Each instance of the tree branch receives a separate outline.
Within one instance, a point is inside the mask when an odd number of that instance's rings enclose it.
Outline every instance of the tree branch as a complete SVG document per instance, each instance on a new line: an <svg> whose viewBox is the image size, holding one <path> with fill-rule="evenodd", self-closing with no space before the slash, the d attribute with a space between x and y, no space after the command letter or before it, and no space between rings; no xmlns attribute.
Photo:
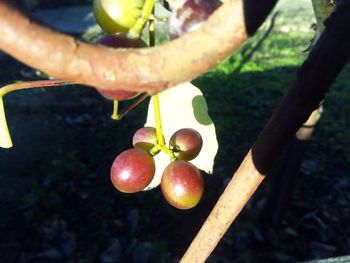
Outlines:
<svg viewBox="0 0 350 263"><path fill-rule="evenodd" d="M271 188L264 211L262 213L262 217L261 219L265 225L271 224L274 227L280 224L285 211L288 209L288 204L296 186L297 177L300 173L300 168L306 152L309 143L315 130L322 113L322 103L318 109L314 110L308 119L297 132L293 140L288 147L285 160L281 164L274 179L272 181ZM311 50L324 29L324 21L335 9L335 4L330 4L330 0L312 0L312 3L315 16L317 22L315 35L309 48Z"/></svg>
<svg viewBox="0 0 350 263"><path fill-rule="evenodd" d="M9 0L0 0L0 36L0 48L17 59L35 68L39 69L56 78L96 87L103 89L120 89L132 91L145 91L153 93L182 82L191 80L214 66L238 48L248 37L248 32L254 32L261 24L277 0L268 0L266 4L256 0L227 0L208 20L201 28L167 44L158 47L135 50L131 49L113 49L100 46L96 46L79 41L70 36L59 33L31 19L14 7ZM246 29L245 21L256 21ZM262 11L256 8L255 3L262 7ZM249 12L249 6L254 6L254 10ZM245 11L250 17L244 16Z"/></svg>
<svg viewBox="0 0 350 263"><path fill-rule="evenodd" d="M224 4L200 30L190 33L183 37L168 44L153 48L134 50L113 49L100 46L96 46L81 42L69 36L54 31L32 20L16 9L6 1L0 1L0 34L5 37L0 38L0 48L25 63L41 70L57 78L76 82L101 88L130 90L134 91L147 90L151 92L189 80L206 71L231 53L243 43L247 37L244 26L242 1L232 0ZM181 49L181 56L178 55Z"/></svg>
<svg viewBox="0 0 350 263"><path fill-rule="evenodd" d="M252 195L263 180L265 176L284 147L310 115L312 111L316 109L324 98L330 86L350 56L350 15L350 1L343 1L345 4L339 6L326 22L326 29L299 70L296 79L256 141L232 179L183 257L181 263L195 263L204 262L216 246L224 234Z"/></svg>

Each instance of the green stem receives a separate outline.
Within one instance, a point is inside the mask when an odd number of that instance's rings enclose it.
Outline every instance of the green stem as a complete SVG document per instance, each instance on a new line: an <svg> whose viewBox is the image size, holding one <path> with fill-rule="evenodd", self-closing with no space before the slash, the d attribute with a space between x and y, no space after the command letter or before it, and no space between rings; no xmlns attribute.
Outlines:
<svg viewBox="0 0 350 263"><path fill-rule="evenodd" d="M119 106L119 102L118 100L114 100L113 103L113 112L111 118L115 120L119 120L118 110Z"/></svg>
<svg viewBox="0 0 350 263"><path fill-rule="evenodd" d="M12 141L8 127L6 119L6 117L3 103L3 99L1 95L0 97L0 147L5 148L11 148L13 145Z"/></svg>
<svg viewBox="0 0 350 263"><path fill-rule="evenodd" d="M159 97L157 93L156 95L152 96L153 100L153 104L155 120L156 131L158 143L159 148L163 150L162 147L163 149L165 145L164 134L163 136L161 117L160 108ZM154 22L155 21L152 21L150 22L149 33L149 40L150 46L154 46L155 44Z"/></svg>
<svg viewBox="0 0 350 263"><path fill-rule="evenodd" d="M3 97L7 94L13 91L25 89L46 87L64 85L74 84L75 83L68 82L61 80L38 80L40 81L21 82L10 84L0 88L0 147L5 148L11 148L13 145L8 127L6 119L5 111L3 101Z"/></svg>
<svg viewBox="0 0 350 263"><path fill-rule="evenodd" d="M155 122L157 138L158 142L160 146L164 146L165 144L164 135L163 135L161 118L160 109L159 98L158 94L157 94L153 96L153 101L155 118Z"/></svg>
<svg viewBox="0 0 350 263"><path fill-rule="evenodd" d="M160 108L159 97L157 93L156 95L152 96L153 100L153 104L155 120L156 132L157 136L158 144L153 147L150 152L152 154L153 151L156 152L156 150L161 150L165 152L166 154L170 156L171 160L172 161L176 159L176 158L173 151L171 150L166 146L163 132L162 128L161 113ZM149 42L150 46L154 46L155 44L155 23L153 19L151 22L150 20L149 31Z"/></svg>
<svg viewBox="0 0 350 263"><path fill-rule="evenodd" d="M128 33L128 37L133 38L139 38L143 29L145 25L152 13L156 0L146 0L144 5L140 16L134 26L130 29Z"/></svg>
<svg viewBox="0 0 350 263"><path fill-rule="evenodd" d="M177 159L176 156L175 156L173 151L166 147L166 145L161 145L161 147L160 147L162 151L163 151L167 154L168 154L172 162L173 161Z"/></svg>
<svg viewBox="0 0 350 263"><path fill-rule="evenodd" d="M171 159L174 160L176 158L172 150L171 150L166 146L162 128L161 116L160 111L160 106L158 93L152 97L153 99L153 105L155 117L156 134L157 134L158 145L157 146L163 151L170 156Z"/></svg>
<svg viewBox="0 0 350 263"><path fill-rule="evenodd" d="M153 156L157 154L161 151L161 149L159 145L160 144L157 144L153 146L149 151L149 153Z"/></svg>

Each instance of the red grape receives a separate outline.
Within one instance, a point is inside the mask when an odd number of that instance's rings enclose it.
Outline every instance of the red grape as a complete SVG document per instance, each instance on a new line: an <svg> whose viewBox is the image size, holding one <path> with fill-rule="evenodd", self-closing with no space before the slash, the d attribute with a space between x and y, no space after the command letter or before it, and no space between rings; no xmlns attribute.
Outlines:
<svg viewBox="0 0 350 263"><path fill-rule="evenodd" d="M128 100L133 98L137 96L138 94L137 92L133 92L124 90L113 90L97 89L100 94L106 98L112 100Z"/></svg>
<svg viewBox="0 0 350 263"><path fill-rule="evenodd" d="M96 43L101 44L109 47L120 48L128 48L132 47L137 48L142 48L147 46L145 42L142 40L138 38L134 39L135 38L129 38L124 34L117 34L113 35L105 35L100 38Z"/></svg>
<svg viewBox="0 0 350 263"><path fill-rule="evenodd" d="M156 129L153 127L142 127L136 131L133 137L133 146L136 148L142 149L146 151L148 151L152 149L158 142L157 138Z"/></svg>
<svg viewBox="0 0 350 263"><path fill-rule="evenodd" d="M184 128L175 132L172 136L169 143L170 149L174 151L175 156L179 159L188 161L194 159L199 153L202 147L203 143L201 135L195 130L190 128Z"/></svg>
<svg viewBox="0 0 350 263"><path fill-rule="evenodd" d="M204 187L204 181L200 171L192 164L188 162L181 160L177 160L170 163L165 169L162 176L161 183L161 188L163 195L168 202L173 206L179 209L188 209L192 208L197 205L203 193Z"/></svg>
<svg viewBox="0 0 350 263"><path fill-rule="evenodd" d="M198 28L204 22L208 19L208 18L222 3L218 0L183 0L183 4L177 4L168 20L169 28L169 34L171 39L177 38L188 32L192 31Z"/></svg>
<svg viewBox="0 0 350 263"><path fill-rule="evenodd" d="M146 151L138 149L128 149L117 156L114 161L111 168L110 174L111 180L113 184L119 191L127 193L132 193L140 191L144 189L152 180L154 176L155 172L155 166L154 159Z"/></svg>
<svg viewBox="0 0 350 263"><path fill-rule="evenodd" d="M97 42L99 44L110 47L117 48L128 48L132 47L135 48L140 48L145 47L147 46L145 42L143 40L139 39L132 39L128 38L125 34L118 34L116 35L106 35L101 37ZM118 90L115 90L97 89L103 96L109 99L116 100L124 100L131 99L136 96L139 94L136 92L126 91L122 89Z"/></svg>

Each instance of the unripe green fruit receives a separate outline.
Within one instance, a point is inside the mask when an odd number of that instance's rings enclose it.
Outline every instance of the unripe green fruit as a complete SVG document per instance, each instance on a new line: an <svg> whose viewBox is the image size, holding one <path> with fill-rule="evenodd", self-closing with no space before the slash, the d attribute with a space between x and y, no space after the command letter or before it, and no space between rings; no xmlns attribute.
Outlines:
<svg viewBox="0 0 350 263"><path fill-rule="evenodd" d="M144 4L144 0L94 0L93 5L93 9L95 16L97 22L104 31L108 33L128 32L130 28L134 26L137 20L141 13Z"/></svg>

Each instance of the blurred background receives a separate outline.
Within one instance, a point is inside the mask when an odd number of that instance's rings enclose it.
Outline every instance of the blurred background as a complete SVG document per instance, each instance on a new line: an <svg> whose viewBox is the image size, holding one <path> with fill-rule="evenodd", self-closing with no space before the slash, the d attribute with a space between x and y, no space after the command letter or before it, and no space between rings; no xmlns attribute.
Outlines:
<svg viewBox="0 0 350 263"><path fill-rule="evenodd" d="M122 151L131 147L133 133L145 123L147 102L143 103L120 122L111 120L112 102L105 99L94 89L77 85L12 92L4 98L6 114L14 145L12 149L0 149L0 262L138 262L178 262L228 182L294 78L297 70L307 55L307 50L314 35L313 25L315 21L310 0L281 1L259 31L245 46L214 69L193 81L203 92L207 100L210 115L216 125L219 147L213 175L205 175L205 191L201 203L190 211L180 211L167 204L159 189L135 194L122 194L114 189L109 178L109 169L114 158ZM350 69L347 65L332 87L324 103L324 109L314 135L307 144L299 169L291 175L287 175L286 169L291 153L287 149L269 176L218 245L208 262L297 262L350 255L350 180L349 176L350 160ZM91 1L75 0L46 1L36 0L18 0L19 4L39 19L58 29L92 42L100 32L91 15ZM0 84L4 85L18 81L42 79L46 76L0 52Z"/></svg>

